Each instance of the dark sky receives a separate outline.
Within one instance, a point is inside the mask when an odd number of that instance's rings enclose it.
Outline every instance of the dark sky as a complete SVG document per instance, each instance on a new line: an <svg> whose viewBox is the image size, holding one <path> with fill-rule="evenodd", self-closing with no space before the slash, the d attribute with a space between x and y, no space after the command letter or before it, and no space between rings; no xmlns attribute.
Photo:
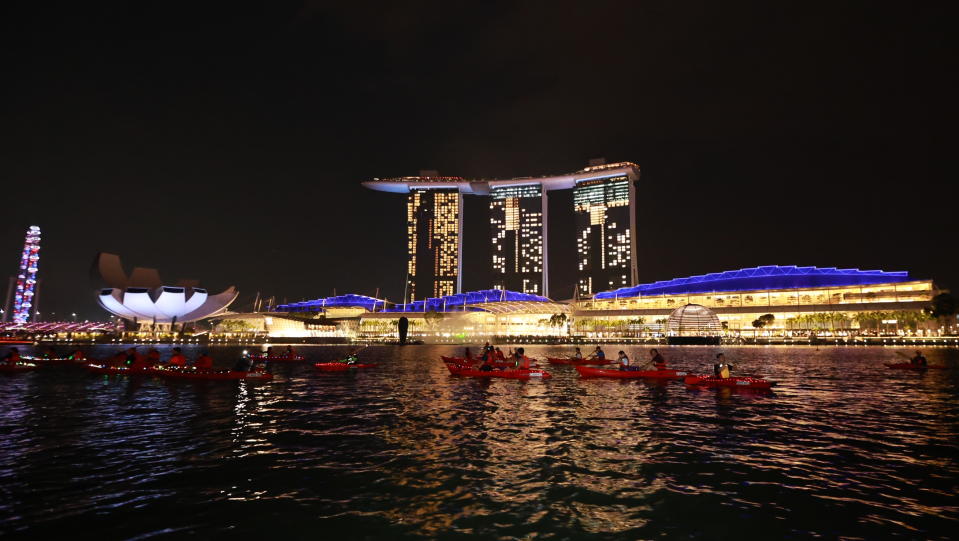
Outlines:
<svg viewBox="0 0 959 541"><path fill-rule="evenodd" d="M392 2L371 8L345 3L271 1L260 4L140 3L103 7L76 2L65 8L36 2L0 13L0 169L5 213L0 244L4 274L14 274L24 231L33 223L43 228L41 312L104 319L93 297L87 268L98 250L121 254L128 266L156 266L167 279L196 278L213 290L234 284L242 291L238 309L258 291L289 301L347 292L402 297L405 252L404 197L365 190L359 183L367 178L416 174L421 168L469 177L510 177L574 171L595 157L640 163L639 274L642 282L770 263L907 270L947 287L959 287L955 260L955 82L954 16L929 3L832 2L828 3L628 2L472 2ZM552 296L567 299L572 292L571 229L556 218L571 206L568 193L551 200ZM465 287L488 288L486 201L468 201Z"/></svg>

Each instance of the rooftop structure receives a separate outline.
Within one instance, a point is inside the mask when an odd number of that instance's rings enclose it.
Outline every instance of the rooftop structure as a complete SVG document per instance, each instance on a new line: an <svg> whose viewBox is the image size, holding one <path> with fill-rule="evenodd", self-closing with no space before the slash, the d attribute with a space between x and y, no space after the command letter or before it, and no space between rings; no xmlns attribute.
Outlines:
<svg viewBox="0 0 959 541"><path fill-rule="evenodd" d="M463 207L462 195L490 196L493 288L548 295L548 244L547 193L553 190L574 189L577 251L578 293L589 295L594 291L635 284L637 275L635 198L640 169L630 161L609 164L594 164L573 173L506 179L467 179L462 177L431 175L413 177L375 178L362 184L373 190L407 194L407 224L409 257L407 263L407 287L404 302L430 297L439 297L461 291Z"/></svg>
<svg viewBox="0 0 959 541"><path fill-rule="evenodd" d="M712 310L697 304L688 304L674 310L667 319L667 328L668 332L677 336L717 336L721 334L722 328L719 318Z"/></svg>
<svg viewBox="0 0 959 541"><path fill-rule="evenodd" d="M369 311L373 311L378 308L383 309L387 304L387 300L362 295L352 294L333 296L306 301L284 304L276 306L272 311L283 312L309 312L322 311L328 308L362 308Z"/></svg>
<svg viewBox="0 0 959 541"><path fill-rule="evenodd" d="M145 323L173 324L195 321L221 313L236 299L238 292L233 286L216 295L210 295L206 289L198 287L195 280L181 280L175 285L164 285L156 269L136 267L128 277L123 269L119 256L100 252L95 260L93 271L101 277L108 287L100 289L97 297L100 306L109 312L124 319Z"/></svg>
<svg viewBox="0 0 959 541"><path fill-rule="evenodd" d="M804 267L771 265L667 280L602 292L595 295L594 299L610 299L654 295L673 295L698 293L743 291L880 284L885 283L907 282L911 280L907 271L889 272L878 270L840 269L833 267L820 268L813 266Z"/></svg>

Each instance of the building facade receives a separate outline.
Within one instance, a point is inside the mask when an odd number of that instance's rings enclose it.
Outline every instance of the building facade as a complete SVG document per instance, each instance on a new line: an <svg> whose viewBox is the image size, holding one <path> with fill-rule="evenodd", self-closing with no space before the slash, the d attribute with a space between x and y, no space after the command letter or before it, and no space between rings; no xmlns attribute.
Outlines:
<svg viewBox="0 0 959 541"><path fill-rule="evenodd" d="M407 194L407 226L409 250L406 301L462 292L462 195L490 196L493 288L549 296L548 216L547 193L553 190L574 190L575 203L571 215L577 222L578 260L563 263L576 266L579 277L578 292L585 295L611 288L637 284L636 247L636 186L640 173L639 165L629 162L595 165L567 174L495 180L470 180L459 177L424 176L375 179L362 183L368 189Z"/></svg>
<svg viewBox="0 0 959 541"><path fill-rule="evenodd" d="M895 334L901 332L915 332L935 326L924 311L939 292L931 280L918 280L910 277L908 272L787 266L766 266L663 281L598 293L591 298L575 303L573 333L585 336L632 336L664 332L663 324L675 309L690 304L701 305L715 312L722 323L724 334L752 336L763 334L833 334L854 333Z"/></svg>
<svg viewBox="0 0 959 541"><path fill-rule="evenodd" d="M493 288L542 295L547 288L547 281L545 261L546 217L545 193L539 184L494 187L490 191L490 213L492 252Z"/></svg>
<svg viewBox="0 0 959 541"><path fill-rule="evenodd" d="M453 294L460 290L462 254L461 243L462 196L456 188L440 188L436 189L412 189L407 196L407 231L408 247L406 301L412 301L428 297L436 297Z"/></svg>
<svg viewBox="0 0 959 541"><path fill-rule="evenodd" d="M635 184L625 173L582 180L576 183L574 190L574 208L576 231L577 275L577 292L581 295L590 295L596 292L634 285L637 281L635 238Z"/></svg>

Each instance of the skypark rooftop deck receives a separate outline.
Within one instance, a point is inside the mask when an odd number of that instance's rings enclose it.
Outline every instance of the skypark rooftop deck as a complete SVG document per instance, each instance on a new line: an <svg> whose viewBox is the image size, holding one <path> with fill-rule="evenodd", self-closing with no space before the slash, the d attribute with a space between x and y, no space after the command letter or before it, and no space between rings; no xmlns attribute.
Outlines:
<svg viewBox="0 0 959 541"><path fill-rule="evenodd" d="M374 190L397 193L407 193L413 189L457 189L461 194L488 195L491 188L527 185L540 185L545 191L570 189L580 182L626 175L631 181L639 178L639 166L631 162L619 162L617 163L591 166L572 173L534 177L518 177L510 179L468 179L452 176L403 177L389 178L377 178L361 183L366 187Z"/></svg>

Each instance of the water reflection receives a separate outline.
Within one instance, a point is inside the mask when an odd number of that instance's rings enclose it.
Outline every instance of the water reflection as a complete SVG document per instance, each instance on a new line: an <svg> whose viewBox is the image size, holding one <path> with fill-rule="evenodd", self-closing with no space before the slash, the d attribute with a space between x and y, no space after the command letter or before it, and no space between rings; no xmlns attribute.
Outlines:
<svg viewBox="0 0 959 541"><path fill-rule="evenodd" d="M480 380L451 377L437 358L449 349L426 347L364 349L363 358L384 363L378 369L352 373L320 373L306 363L276 365L273 383L169 381L146 377L91 376L71 366L0 378L4 407L0 416L0 533L18 532L38 536L82 526L86 532L132 537L167 531L216 536L238 531L301 538L315 535L444 537L457 533L489 537L574 537L587 534L615 537L724 537L742 520L760 537L948 537L959 522L953 494L959 477L959 371L892 373L880 364L896 355L883 348L826 349L759 347L724 348L737 373L760 375L781 383L772 393L690 388L678 382L581 380L571 367L549 367L555 377L547 381ZM708 373L717 348L661 348L680 367ZM324 361L340 356L346 348L302 347L309 357ZM930 362L959 366L955 350L927 351ZM528 347L535 357L563 355L559 347ZM229 366L237 352L224 348L215 353L219 365ZM644 358L644 351L627 351L634 358ZM130 520L104 520L118 513Z"/></svg>

